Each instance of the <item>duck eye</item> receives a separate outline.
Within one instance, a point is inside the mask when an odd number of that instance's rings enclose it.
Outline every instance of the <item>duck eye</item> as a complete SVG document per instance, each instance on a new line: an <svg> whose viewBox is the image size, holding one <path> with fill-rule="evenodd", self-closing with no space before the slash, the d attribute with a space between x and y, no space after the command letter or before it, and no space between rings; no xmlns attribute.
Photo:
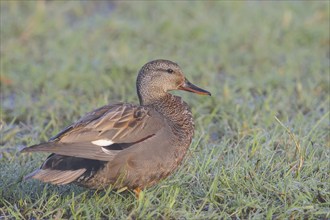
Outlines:
<svg viewBox="0 0 330 220"><path fill-rule="evenodd" d="M169 73L173 73L174 71L171 69L167 69L168 74Z"/></svg>

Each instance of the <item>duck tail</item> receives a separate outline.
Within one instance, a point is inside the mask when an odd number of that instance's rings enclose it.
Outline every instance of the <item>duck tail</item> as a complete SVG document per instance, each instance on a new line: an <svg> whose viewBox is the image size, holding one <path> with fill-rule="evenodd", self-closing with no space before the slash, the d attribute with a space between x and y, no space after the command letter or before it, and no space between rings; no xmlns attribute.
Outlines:
<svg viewBox="0 0 330 220"><path fill-rule="evenodd" d="M74 181L82 175L86 170L87 169L69 170L60 170L42 169L38 169L22 178L25 180L27 180L31 178L40 180L40 181L49 183L53 184L62 185L70 183Z"/></svg>

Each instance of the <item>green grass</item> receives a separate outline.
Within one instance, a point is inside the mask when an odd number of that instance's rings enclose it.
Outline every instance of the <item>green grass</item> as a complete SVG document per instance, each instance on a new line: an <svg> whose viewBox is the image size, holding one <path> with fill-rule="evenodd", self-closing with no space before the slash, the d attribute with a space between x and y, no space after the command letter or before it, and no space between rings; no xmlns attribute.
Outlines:
<svg viewBox="0 0 330 220"><path fill-rule="evenodd" d="M55 218L88 219L100 218L129 219L321 219L330 218L330 183L329 179L330 141L330 92L329 1L299 2L231 2L117 2L68 2L50 1L45 2L1 1L1 76L0 219L44 219ZM22 182L22 177L40 165L47 154L19 154L21 148L44 141L81 116L97 107L116 101L138 102L135 92L136 73L143 64L157 58L165 58L179 63L190 81L212 92L212 97L204 97L182 92L175 92L183 97L192 108L196 124L196 132L189 152L182 166L171 177L144 191L138 201L131 192L117 193L110 189L106 192L97 192L72 185L55 186L32 180Z"/></svg>

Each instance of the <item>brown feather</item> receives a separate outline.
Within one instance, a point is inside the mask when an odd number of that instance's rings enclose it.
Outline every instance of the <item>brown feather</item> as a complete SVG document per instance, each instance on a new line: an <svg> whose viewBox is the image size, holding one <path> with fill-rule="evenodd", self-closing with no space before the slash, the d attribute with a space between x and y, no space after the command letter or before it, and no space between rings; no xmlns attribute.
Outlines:
<svg viewBox="0 0 330 220"><path fill-rule="evenodd" d="M39 169L23 178L26 179L24 180L31 178L40 180L44 182L48 182L53 184L57 184L61 185L70 183L74 181L83 174L86 170L87 169L69 170L62 171L60 170L52 170L48 169L44 170L43 169Z"/></svg>
<svg viewBox="0 0 330 220"><path fill-rule="evenodd" d="M47 142L49 143L44 143L36 145L26 148L25 148L20 152L42 152L55 153L61 155L77 157L104 161L111 161L118 152L119 151L108 150L109 153L105 153L102 149L102 147L94 145L90 143L71 143L51 142Z"/></svg>

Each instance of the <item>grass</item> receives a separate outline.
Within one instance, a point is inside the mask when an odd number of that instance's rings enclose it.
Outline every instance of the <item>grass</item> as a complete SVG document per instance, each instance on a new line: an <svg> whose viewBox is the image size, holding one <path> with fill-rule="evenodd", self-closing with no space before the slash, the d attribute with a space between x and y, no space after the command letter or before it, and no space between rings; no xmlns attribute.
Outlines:
<svg viewBox="0 0 330 220"><path fill-rule="evenodd" d="M115 2L1 1L1 85L0 202L0 219L48 219L52 218L89 219L109 218L114 219L313 219L330 219L330 183L329 178L330 128L329 17L329 1L297 2L254 2L250 1L220 2L129 2ZM97 107L116 101L138 102L135 92L135 80L138 69L145 63L156 58L165 58L179 63L190 81L212 92L212 97L202 97L182 92L174 92L186 100L192 108L196 124L196 133L187 157L178 171L157 185L144 191L138 201L131 192L117 193L110 189L106 192L97 192L72 185L55 186L32 180L22 182L22 177L40 165L47 154L20 154L19 150L24 147L44 141L81 116Z"/></svg>

